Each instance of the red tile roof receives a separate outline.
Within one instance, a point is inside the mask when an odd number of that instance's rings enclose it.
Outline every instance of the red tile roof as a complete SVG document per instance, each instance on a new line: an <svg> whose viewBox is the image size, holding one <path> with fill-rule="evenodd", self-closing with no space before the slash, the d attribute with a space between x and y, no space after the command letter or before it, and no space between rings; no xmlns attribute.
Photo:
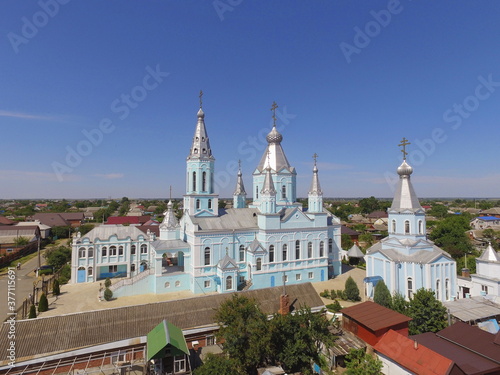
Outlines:
<svg viewBox="0 0 500 375"><path fill-rule="evenodd" d="M415 345L415 341L404 336L398 333L393 330L389 330L374 347L375 350L397 363L406 369L420 375L429 375L448 374L451 369L454 365L453 361L420 344Z"/></svg>
<svg viewBox="0 0 500 375"><path fill-rule="evenodd" d="M138 224L140 223L139 218L138 216L130 216L116 217L110 216L107 220L106 224Z"/></svg>
<svg viewBox="0 0 500 375"><path fill-rule="evenodd" d="M14 223L13 221L3 216L0 216L0 225L13 225Z"/></svg>
<svg viewBox="0 0 500 375"><path fill-rule="evenodd" d="M370 301L368 301L343 309L340 312L368 328L373 331L377 331L382 329L391 327L412 320L411 318L392 310Z"/></svg>

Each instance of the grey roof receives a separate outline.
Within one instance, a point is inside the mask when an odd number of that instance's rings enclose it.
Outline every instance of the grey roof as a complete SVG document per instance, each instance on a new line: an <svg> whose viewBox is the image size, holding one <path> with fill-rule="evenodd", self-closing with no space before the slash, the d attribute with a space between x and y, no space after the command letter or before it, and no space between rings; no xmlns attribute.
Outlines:
<svg viewBox="0 0 500 375"><path fill-rule="evenodd" d="M192 222L197 225L199 230L228 230L253 229L257 229L257 215L259 212L257 208L230 208L228 209L219 209L218 216L216 217L200 217L190 216Z"/></svg>
<svg viewBox="0 0 500 375"><path fill-rule="evenodd" d="M88 238L91 242L95 242L97 238L101 240L106 240L113 235L116 235L118 239L124 239L129 238L133 240L137 240L138 236L143 236L147 239L147 235L135 226L127 226L108 224L106 225L101 225L96 227L86 234L80 239Z"/></svg>
<svg viewBox="0 0 500 375"><path fill-rule="evenodd" d="M204 111L200 108L197 115L198 118L192 145L188 159L205 159L214 160L211 150L210 146L209 139L205 126L204 119Z"/></svg>
<svg viewBox="0 0 500 375"><path fill-rule="evenodd" d="M68 352L75 349L105 344L133 338L144 337L161 321L166 320L184 330L213 325L215 310L222 302L236 294L236 293L225 293L178 300L131 306L41 318L16 321L16 362L63 352ZM300 284L287 286L287 292L293 302L291 307L309 306L314 312L325 306L311 283ZM279 298L282 292L282 286L277 287L246 291L237 293L256 300L262 311L269 315L279 311ZM0 338L0 348L7 348L9 324L5 323L1 325ZM1 351L0 356L0 366L5 366L7 362L7 351Z"/></svg>
<svg viewBox="0 0 500 375"><path fill-rule="evenodd" d="M267 167L264 181L263 186L261 190L261 194L276 195L276 192L271 174L271 168Z"/></svg>
<svg viewBox="0 0 500 375"><path fill-rule="evenodd" d="M481 256L477 258L477 259L490 262L499 262L500 260L500 258L496 251L495 251L491 245L491 243L489 243L488 246L481 255Z"/></svg>
<svg viewBox="0 0 500 375"><path fill-rule="evenodd" d="M291 167L281 146L281 142L282 138L281 134L277 130L275 126L267 136L268 145L265 150L257 167L257 169L261 174L269 166L273 171L278 172L284 169L294 174L295 172L295 168Z"/></svg>
<svg viewBox="0 0 500 375"><path fill-rule="evenodd" d="M481 211L481 214L498 215L500 215L500 207L493 207L493 208L486 210Z"/></svg>
<svg viewBox="0 0 500 375"><path fill-rule="evenodd" d="M259 241L258 241L256 237L248 247L248 250L253 253L258 252L263 252L267 251L265 249Z"/></svg>
<svg viewBox="0 0 500 375"><path fill-rule="evenodd" d="M316 163L316 161L313 168L313 176L311 184L309 191L309 194L318 195L322 195L323 193L321 189L321 188L318 175L318 169Z"/></svg>
<svg viewBox="0 0 500 375"><path fill-rule="evenodd" d="M453 301L444 302L445 307L451 312L449 313L462 321L466 322L480 320L500 315L500 305L482 296L477 296L469 298L464 298Z"/></svg>
<svg viewBox="0 0 500 375"><path fill-rule="evenodd" d="M189 248L189 244L188 243L181 240L175 239L171 240L156 240L152 242L152 245L155 250L165 250L180 249L184 249Z"/></svg>
<svg viewBox="0 0 500 375"><path fill-rule="evenodd" d="M389 210L389 212L413 211L417 211L424 212L424 211L420 204L417 196L415 192L411 183L410 176L413 170L406 162L405 159L402 164L399 166L397 171L400 177L397 185L396 190L392 204Z"/></svg>
<svg viewBox="0 0 500 375"><path fill-rule="evenodd" d="M364 254L356 244L354 244L349 250L347 253L348 256L351 257L359 258L363 258L365 254Z"/></svg>
<svg viewBox="0 0 500 375"><path fill-rule="evenodd" d="M219 268L223 270L232 269L238 269L238 266L235 260L227 255L227 254L219 261L218 266Z"/></svg>
<svg viewBox="0 0 500 375"><path fill-rule="evenodd" d="M405 245L409 240L398 240L394 238L391 239L387 237L372 246L367 250L367 254L372 254L376 252L379 252L391 260L398 261L427 264L432 262L442 256L452 259L448 253L431 243L430 241L422 240L417 241L412 244ZM405 246L414 247L415 249L422 248L421 250L414 250L414 252L409 255L404 254L397 250L398 247L402 247ZM390 247L390 243L389 240L395 244L394 248ZM396 246L398 241L402 245ZM433 246L429 249L427 246ZM389 242L389 244L385 244L385 242Z"/></svg>
<svg viewBox="0 0 500 375"><path fill-rule="evenodd" d="M241 169L239 169L238 174L236 186L235 190L233 194L234 195L246 195L246 193L243 182Z"/></svg>

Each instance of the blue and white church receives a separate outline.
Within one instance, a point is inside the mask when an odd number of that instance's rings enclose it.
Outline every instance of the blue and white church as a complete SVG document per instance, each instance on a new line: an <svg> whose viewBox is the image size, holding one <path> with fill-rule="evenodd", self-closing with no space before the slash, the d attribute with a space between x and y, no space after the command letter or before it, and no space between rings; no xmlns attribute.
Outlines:
<svg viewBox="0 0 500 375"><path fill-rule="evenodd" d="M413 188L410 177L414 170L406 161L406 145L410 144L404 137L402 142L403 162L396 170L399 177L392 204L388 211L388 218L389 232L388 236L369 248L366 253L366 292L368 297L373 298L374 292L374 287L379 280L383 279L391 294L399 293L409 300L418 289L423 288L434 291L436 298L443 302L456 298L456 262L448 253L438 247L431 241L427 239L425 211L421 206Z"/></svg>
<svg viewBox="0 0 500 375"><path fill-rule="evenodd" d="M126 277L122 287L114 289L115 296L170 292L188 290L196 294L212 292L232 292L243 289L255 289L296 283L324 281L341 273L340 252L340 220L323 208L323 194L320 184L315 154L307 209L297 202L296 171L290 164L281 145L283 137L276 128L276 104L272 104L274 125L266 138L268 144L253 174L253 201L247 205L247 195L240 166L237 176L232 208L220 209L214 183L215 163L205 123L205 115L200 102L196 126L189 154L186 161L186 192L183 199L183 217L178 221L174 214L172 204L168 204L158 238L152 233L142 233L136 228L101 225L83 236L76 236L73 241L72 282L92 282L111 276L117 272Z"/></svg>

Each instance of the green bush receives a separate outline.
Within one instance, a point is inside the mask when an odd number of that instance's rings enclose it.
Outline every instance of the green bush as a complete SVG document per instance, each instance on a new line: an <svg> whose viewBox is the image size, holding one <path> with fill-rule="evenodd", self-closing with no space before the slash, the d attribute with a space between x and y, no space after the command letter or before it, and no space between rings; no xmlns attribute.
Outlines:
<svg viewBox="0 0 500 375"><path fill-rule="evenodd" d="M71 269L70 265L65 264L60 270L59 273L59 279L58 277L59 283L60 285L67 284L71 277Z"/></svg>
<svg viewBox="0 0 500 375"><path fill-rule="evenodd" d="M43 292L40 297L39 303L38 306L38 312L44 312L48 310L48 301L46 296Z"/></svg>
<svg viewBox="0 0 500 375"><path fill-rule="evenodd" d="M32 319L37 317L36 310L36 309L35 305L31 305L30 308L28 319Z"/></svg>
<svg viewBox="0 0 500 375"><path fill-rule="evenodd" d="M109 288L111 286L111 282L110 278L106 278L104 284L106 288Z"/></svg>
<svg viewBox="0 0 500 375"><path fill-rule="evenodd" d="M51 275L53 273L52 269L41 269L43 270L39 270L38 273L39 276L46 275Z"/></svg>
<svg viewBox="0 0 500 375"><path fill-rule="evenodd" d="M320 292L320 297L326 298L330 298L330 294L329 294L328 290L325 289L324 291Z"/></svg>
<svg viewBox="0 0 500 375"><path fill-rule="evenodd" d="M104 292L104 298L106 301L110 301L111 300L113 296L113 292L108 288L106 288Z"/></svg>
<svg viewBox="0 0 500 375"><path fill-rule="evenodd" d="M58 279L55 279L53 285L52 291L53 295L57 296L60 295L60 285Z"/></svg>
<svg viewBox="0 0 500 375"><path fill-rule="evenodd" d="M356 283L353 278L350 275L349 277L346 281L345 286L345 296L347 300L352 301L358 301L361 299L360 296L359 289Z"/></svg>
<svg viewBox="0 0 500 375"><path fill-rule="evenodd" d="M339 300L333 300L335 301L331 304L326 305L326 308L331 312L337 313L338 312L342 309L342 307L338 301Z"/></svg>
<svg viewBox="0 0 500 375"><path fill-rule="evenodd" d="M330 297L331 299L335 299L337 298L337 294L335 290L333 288L330 292Z"/></svg>
<svg viewBox="0 0 500 375"><path fill-rule="evenodd" d="M346 300L345 292L341 290L337 290L337 297L342 300Z"/></svg>

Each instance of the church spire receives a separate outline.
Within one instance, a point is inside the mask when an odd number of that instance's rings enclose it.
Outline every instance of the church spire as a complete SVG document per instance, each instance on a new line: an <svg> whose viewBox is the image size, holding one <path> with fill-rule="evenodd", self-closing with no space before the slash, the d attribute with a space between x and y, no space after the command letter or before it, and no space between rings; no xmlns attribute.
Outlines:
<svg viewBox="0 0 500 375"><path fill-rule="evenodd" d="M205 125L204 120L205 115L202 109L202 98L204 92L200 91L200 107L196 117L198 118L193 140L192 145L188 159L208 159L213 160L213 158L210 146L209 139L206 129Z"/></svg>
<svg viewBox="0 0 500 375"><path fill-rule="evenodd" d="M173 205L171 201L170 199L167 205L167 211L163 214L165 215L161 225L160 228L165 229L171 229L175 228L179 225L176 217L173 211Z"/></svg>
<svg viewBox="0 0 500 375"><path fill-rule="evenodd" d="M314 163L313 172L313 176L310 189L308 195L308 212L313 213L323 212L323 197L322 199L323 193L320 184L318 175L317 160L318 155L316 153L313 155Z"/></svg>
<svg viewBox="0 0 500 375"><path fill-rule="evenodd" d="M414 211L419 210L423 210L420 204L417 196L410 181L410 177L413 172L413 168L406 162L406 146L410 144L405 137L398 146L402 147L403 161L401 165L397 168L397 172L400 177L398 183L390 211L412 210Z"/></svg>
<svg viewBox="0 0 500 375"><path fill-rule="evenodd" d="M246 202L246 193L243 182L241 168L241 162L240 160L238 161L239 167L237 181L235 190L233 194L233 207L236 208L245 208Z"/></svg>

